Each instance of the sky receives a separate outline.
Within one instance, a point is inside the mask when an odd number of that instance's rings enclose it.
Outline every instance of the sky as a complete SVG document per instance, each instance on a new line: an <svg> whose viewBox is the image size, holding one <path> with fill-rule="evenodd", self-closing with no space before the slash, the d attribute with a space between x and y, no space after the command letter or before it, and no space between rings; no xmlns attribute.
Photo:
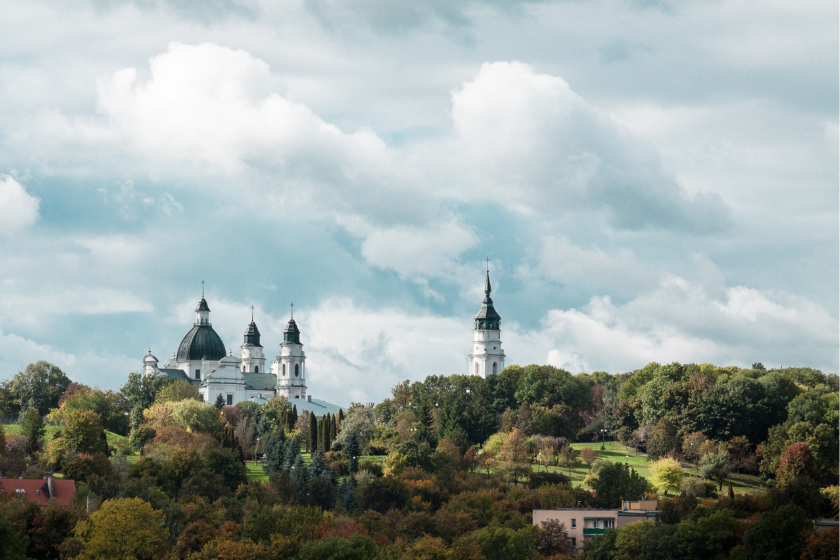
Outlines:
<svg viewBox="0 0 840 560"><path fill-rule="evenodd" d="M192 324L204 281L214 329L237 354L253 306L268 360L277 355L292 301L307 359L309 394L339 404L381 401L400 380L467 372L474 316L480 309L487 261L508 364L549 364L575 372L626 372L654 361L727 365L806 366L838 373L839 238L838 205L838 4L830 1L514 0L190 0L3 1L0 22L0 380L39 358L58 364L73 380L117 390L150 349L162 361L170 357Z"/></svg>

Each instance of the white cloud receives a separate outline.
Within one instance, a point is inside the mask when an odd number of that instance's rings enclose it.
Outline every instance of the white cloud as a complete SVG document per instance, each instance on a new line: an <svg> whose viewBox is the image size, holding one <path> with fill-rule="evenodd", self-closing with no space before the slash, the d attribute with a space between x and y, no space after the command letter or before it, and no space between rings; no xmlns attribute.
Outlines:
<svg viewBox="0 0 840 560"><path fill-rule="evenodd" d="M22 231L33 225L37 221L40 200L26 192L23 186L18 183L14 178L8 175L0 175L0 237L13 235Z"/></svg>

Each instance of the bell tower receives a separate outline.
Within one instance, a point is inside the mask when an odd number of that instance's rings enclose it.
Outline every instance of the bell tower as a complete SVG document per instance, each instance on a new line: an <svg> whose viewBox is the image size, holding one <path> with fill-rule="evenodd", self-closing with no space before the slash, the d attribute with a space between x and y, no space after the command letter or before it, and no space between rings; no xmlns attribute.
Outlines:
<svg viewBox="0 0 840 560"><path fill-rule="evenodd" d="M468 375L477 375L485 378L489 375L500 373L504 368L505 355L502 349L500 337L500 325L501 317L496 311L490 295L491 291L491 285L489 277L489 259L485 282L485 296L480 311L475 317L475 325L472 350L469 356L469 370Z"/></svg>
<svg viewBox="0 0 840 560"><path fill-rule="evenodd" d="M241 364L241 371L244 373L268 373L265 369L265 359L262 346L260 344L260 333L254 320L253 313L254 308L252 305L252 319L244 334L244 342L241 346L240 358Z"/></svg>
<svg viewBox="0 0 840 560"><path fill-rule="evenodd" d="M273 367L277 370L272 372L277 376L276 396L285 396L290 400L295 398L306 399L306 380L305 357L300 340L300 331L293 317L293 306L292 314L284 333L284 339L281 344L281 348Z"/></svg>

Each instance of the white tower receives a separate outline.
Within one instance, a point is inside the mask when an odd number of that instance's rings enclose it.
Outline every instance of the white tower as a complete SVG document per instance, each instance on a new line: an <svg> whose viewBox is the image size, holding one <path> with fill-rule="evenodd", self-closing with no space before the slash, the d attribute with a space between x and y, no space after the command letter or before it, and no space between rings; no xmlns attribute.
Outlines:
<svg viewBox="0 0 840 560"><path fill-rule="evenodd" d="M158 361L156 357L151 354L150 347L147 355L143 358L144 375L147 375L155 373L159 371L158 366Z"/></svg>
<svg viewBox="0 0 840 560"><path fill-rule="evenodd" d="M493 302L490 297L491 289L488 266L485 284L485 296L481 309L475 318L475 326L472 351L469 355L470 360L469 375L478 375L485 379L487 375L500 373L504 368L505 355L501 347L500 332L499 326L501 318L494 308Z"/></svg>
<svg viewBox="0 0 840 560"><path fill-rule="evenodd" d="M276 392L277 396L284 396L291 400L295 398L306 399L305 357L300 340L300 333L292 314L291 318L284 332L284 339L276 360L272 365L273 372L277 378Z"/></svg>
<svg viewBox="0 0 840 560"><path fill-rule="evenodd" d="M252 319L244 335L244 342L241 346L240 358L241 364L241 371L251 373L268 373L265 369L265 359L262 346L260 344L260 333L254 321L253 314L253 305L252 307Z"/></svg>

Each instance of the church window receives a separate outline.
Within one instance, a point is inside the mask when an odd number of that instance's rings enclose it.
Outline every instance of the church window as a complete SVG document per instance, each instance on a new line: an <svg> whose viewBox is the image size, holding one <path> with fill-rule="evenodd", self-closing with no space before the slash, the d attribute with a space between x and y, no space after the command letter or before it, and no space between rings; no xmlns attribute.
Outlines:
<svg viewBox="0 0 840 560"><path fill-rule="evenodd" d="M492 373L495 374L497 373L497 364L498 363L494 362L492 368Z"/></svg>
<svg viewBox="0 0 840 560"><path fill-rule="evenodd" d="M196 369L195 372L195 379L199 379L200 377L200 369Z"/></svg>
<svg viewBox="0 0 840 560"><path fill-rule="evenodd" d="M284 363L282 366L282 375L285 376L286 374L286 366Z"/></svg>
<svg viewBox="0 0 840 560"><path fill-rule="evenodd" d="M479 365L476 361L475 366L475 374L478 375L479 371Z"/></svg>
<svg viewBox="0 0 840 560"><path fill-rule="evenodd" d="M232 406L233 404L233 395L229 394L227 396L226 394L227 400L227 404L228 406Z"/></svg>
<svg viewBox="0 0 840 560"><path fill-rule="evenodd" d="M259 367L257 366L255 366L255 373L259 373Z"/></svg>
<svg viewBox="0 0 840 560"><path fill-rule="evenodd" d="M295 376L298 377L299 375L299 366L297 363L295 366Z"/></svg>

